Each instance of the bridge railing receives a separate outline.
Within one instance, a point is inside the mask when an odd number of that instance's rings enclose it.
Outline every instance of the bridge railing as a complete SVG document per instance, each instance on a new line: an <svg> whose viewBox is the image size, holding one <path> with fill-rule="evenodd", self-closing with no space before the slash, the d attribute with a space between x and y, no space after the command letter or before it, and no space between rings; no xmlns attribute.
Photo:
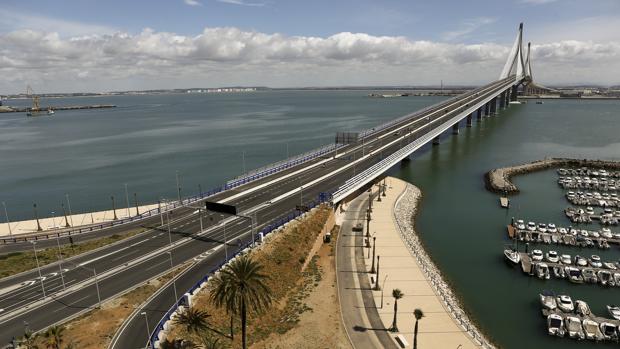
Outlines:
<svg viewBox="0 0 620 349"><path fill-rule="evenodd" d="M239 177L229 181L226 184L228 188L233 188L245 184L272 174L274 174L287 169L317 158L333 152L344 145L338 144L339 145L329 144L296 156L277 162L273 163L251 171Z"/></svg>
<svg viewBox="0 0 620 349"><path fill-rule="evenodd" d="M177 311L180 306L185 306L185 294L195 295L212 276L231 260L237 257L244 251L252 246L259 238L260 234L266 236L282 226L304 214L303 212L297 211L291 211L286 215L274 220L269 224L262 228L254 238L239 247L235 253L228 259L223 261L216 266L210 269L205 276L204 276L185 292L183 296L177 300L168 310L160 320L153 330L149 338L149 345L151 349L158 349L157 343L161 339L160 336L164 330L166 322L170 321L173 314ZM331 193L321 193L316 201L315 199L306 206L311 209L331 200Z"/></svg>

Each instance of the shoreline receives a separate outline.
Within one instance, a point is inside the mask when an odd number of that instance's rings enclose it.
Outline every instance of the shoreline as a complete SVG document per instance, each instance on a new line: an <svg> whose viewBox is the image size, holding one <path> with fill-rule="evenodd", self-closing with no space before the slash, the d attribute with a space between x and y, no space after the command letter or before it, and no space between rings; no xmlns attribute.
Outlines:
<svg viewBox="0 0 620 349"><path fill-rule="evenodd" d="M520 192L517 186L510 180L515 176L545 170L562 166L571 168L582 167L591 167L615 170L620 170L620 161L604 160L576 159L568 158L549 158L551 159L538 160L523 164L489 170L484 176L485 184L486 189L492 192L502 194L515 194Z"/></svg>
<svg viewBox="0 0 620 349"><path fill-rule="evenodd" d="M421 190L410 182L402 181L406 183L406 189L399 197L394 205L394 209L393 216L397 225L399 234L412 256L416 259L425 275L430 282L435 292L441 297L444 306L456 323L479 345L484 348L495 348L495 346L489 338L480 329L480 325L471 320L467 312L464 310L463 303L453 290L450 284L443 276L440 270L434 263L431 257L426 251L422 242L415 228L415 218L419 212L421 200L423 195Z"/></svg>

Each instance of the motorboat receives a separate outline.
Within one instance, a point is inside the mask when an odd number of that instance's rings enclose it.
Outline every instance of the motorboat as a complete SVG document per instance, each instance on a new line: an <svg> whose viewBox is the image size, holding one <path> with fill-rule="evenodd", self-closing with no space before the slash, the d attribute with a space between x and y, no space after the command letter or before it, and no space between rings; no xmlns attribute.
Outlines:
<svg viewBox="0 0 620 349"><path fill-rule="evenodd" d="M599 325L596 321L589 319L585 319L582 321L582 325L584 332L584 334L586 339L598 341L603 340L603 335L599 327Z"/></svg>
<svg viewBox="0 0 620 349"><path fill-rule="evenodd" d="M620 286L620 273L614 273L613 276L615 285L618 286Z"/></svg>
<svg viewBox="0 0 620 349"><path fill-rule="evenodd" d="M591 266L595 268L601 268L602 266L602 264L600 256L596 255L592 255L590 259L589 260Z"/></svg>
<svg viewBox="0 0 620 349"><path fill-rule="evenodd" d="M542 294L539 294L541 305L545 308L551 310L553 310L557 308L556 297L551 291L544 290Z"/></svg>
<svg viewBox="0 0 620 349"><path fill-rule="evenodd" d="M569 313L573 312L574 308L574 304L570 296L566 295L560 295L556 297L556 299L557 307L561 310L565 312Z"/></svg>
<svg viewBox="0 0 620 349"><path fill-rule="evenodd" d="M525 224L523 220L520 219L516 221L516 228L520 230L525 230L526 228Z"/></svg>
<svg viewBox="0 0 620 349"><path fill-rule="evenodd" d="M560 256L560 260L562 264L568 265L572 264L571 260L571 256L567 254L564 254Z"/></svg>
<svg viewBox="0 0 620 349"><path fill-rule="evenodd" d="M565 320L565 325L567 333L568 331L569 338L572 338L580 340L584 339L585 337L582 327L582 324L580 319L574 316L568 316Z"/></svg>
<svg viewBox="0 0 620 349"><path fill-rule="evenodd" d="M612 317L618 320L620 320L620 307L618 307L614 305L607 305L608 312L609 312Z"/></svg>
<svg viewBox="0 0 620 349"><path fill-rule="evenodd" d="M588 263L586 259L578 255L576 255L574 259L574 264L577 266L584 266L584 267L588 265Z"/></svg>
<svg viewBox="0 0 620 349"><path fill-rule="evenodd" d="M566 274L562 266L557 265L552 267L553 274L555 278L557 278L562 279L566 277Z"/></svg>
<svg viewBox="0 0 620 349"><path fill-rule="evenodd" d="M598 278L602 286L615 286L615 282L613 276L609 271L605 270L601 270L597 272L597 274Z"/></svg>
<svg viewBox="0 0 620 349"><path fill-rule="evenodd" d="M602 228L600 232L600 235L604 238L609 239L613 238L613 236L611 230L608 228Z"/></svg>
<svg viewBox="0 0 620 349"><path fill-rule="evenodd" d="M566 234L567 234L567 229L562 227L560 228L558 228L558 232L563 235Z"/></svg>
<svg viewBox="0 0 620 349"><path fill-rule="evenodd" d="M511 249L505 249L504 252L504 254L507 260L513 264L517 264L520 262L521 258L519 252L515 250Z"/></svg>
<svg viewBox="0 0 620 349"><path fill-rule="evenodd" d="M552 236L551 234L551 242L555 244L556 244L560 243L561 239L561 236L557 234L553 234Z"/></svg>
<svg viewBox="0 0 620 349"><path fill-rule="evenodd" d="M548 334L554 336L563 337L565 334L564 326L564 322L563 318L559 315L555 314L550 314L547 316L547 320Z"/></svg>
<svg viewBox="0 0 620 349"><path fill-rule="evenodd" d="M547 226L547 232L552 233L556 233L557 231L557 229L555 225L556 224L550 223Z"/></svg>
<svg viewBox="0 0 620 349"><path fill-rule="evenodd" d="M559 315L555 314L549 314L547 317L548 334L554 336L563 337L565 334L564 326L564 322L563 318Z"/></svg>
<svg viewBox="0 0 620 349"><path fill-rule="evenodd" d="M531 231L535 231L536 229L536 224L533 222L528 222L527 226L527 230Z"/></svg>
<svg viewBox="0 0 620 349"><path fill-rule="evenodd" d="M551 263L558 263L559 261L559 257L557 252L552 250L550 251L548 251L545 256L547 261Z"/></svg>
<svg viewBox="0 0 620 349"><path fill-rule="evenodd" d="M593 283L597 283L598 282L598 278L594 269L588 268L584 268L582 271L583 277L585 282Z"/></svg>
<svg viewBox="0 0 620 349"><path fill-rule="evenodd" d="M584 301L580 300L575 300L575 311L577 315L583 316L587 316L591 315L591 311L588 304Z"/></svg>
<svg viewBox="0 0 620 349"><path fill-rule="evenodd" d="M587 207L586 208L586 213L589 215L594 215L594 211L593 207L589 206Z"/></svg>
<svg viewBox="0 0 620 349"><path fill-rule="evenodd" d="M600 325L600 329L603 335L604 339L609 340L615 340L619 337L618 336L616 325L613 324L608 322L602 322Z"/></svg>
<svg viewBox="0 0 620 349"><path fill-rule="evenodd" d="M537 229L539 232L543 233L547 232L547 228L546 224L542 223L539 223Z"/></svg>
<svg viewBox="0 0 620 349"><path fill-rule="evenodd" d="M604 262L603 265L604 268L611 270L616 270L618 269L614 263L608 262Z"/></svg>
<svg viewBox="0 0 620 349"><path fill-rule="evenodd" d="M608 249L610 248L609 244L606 239L599 239L598 242L598 248L603 249Z"/></svg>
<svg viewBox="0 0 620 349"><path fill-rule="evenodd" d="M580 284L584 282L584 278L582 273L580 269L570 266L565 267L565 272L569 280L570 281L574 283Z"/></svg>
<svg viewBox="0 0 620 349"><path fill-rule="evenodd" d="M535 264L535 270L536 276L540 279L550 279L550 273L549 268L547 264L543 262Z"/></svg>
<svg viewBox="0 0 620 349"><path fill-rule="evenodd" d="M542 251L538 249L534 249L531 253L531 259L534 261L542 261L543 259L543 255Z"/></svg>

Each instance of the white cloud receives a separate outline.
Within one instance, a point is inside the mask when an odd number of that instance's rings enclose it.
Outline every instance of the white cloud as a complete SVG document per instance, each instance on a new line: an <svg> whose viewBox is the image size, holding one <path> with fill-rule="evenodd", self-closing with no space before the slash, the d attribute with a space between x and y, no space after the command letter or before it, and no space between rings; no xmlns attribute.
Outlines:
<svg viewBox="0 0 620 349"><path fill-rule="evenodd" d="M480 17L463 21L458 29L451 31L445 32L442 34L442 38L447 41L452 41L456 39L460 39L468 36L477 30L481 27L490 24L494 23L498 20L496 18Z"/></svg>
<svg viewBox="0 0 620 349"><path fill-rule="evenodd" d="M257 7L261 7L266 5L266 3L260 2L247 2L243 0L215 0L222 3L224 3L236 5L246 6Z"/></svg>
<svg viewBox="0 0 620 349"><path fill-rule="evenodd" d="M497 78L509 51L508 47L491 43L471 44L457 44L410 40L404 37L376 36L360 33L343 32L328 37L294 36L247 31L232 27L207 28L199 35L187 36L147 29L138 34L117 33L64 38L56 33L31 30L19 30L0 35L0 90L19 92L29 83L37 91L91 91L232 85L309 86L390 84L390 85L435 83L441 79L452 84L472 84L485 83ZM532 46L532 61L535 77L543 84L589 81L605 83L618 83L618 77L608 72L620 71L620 42L597 43L572 40Z"/></svg>
<svg viewBox="0 0 620 349"><path fill-rule="evenodd" d="M184 2L186 5L193 6L202 6L202 3L199 2L195 0L184 0Z"/></svg>

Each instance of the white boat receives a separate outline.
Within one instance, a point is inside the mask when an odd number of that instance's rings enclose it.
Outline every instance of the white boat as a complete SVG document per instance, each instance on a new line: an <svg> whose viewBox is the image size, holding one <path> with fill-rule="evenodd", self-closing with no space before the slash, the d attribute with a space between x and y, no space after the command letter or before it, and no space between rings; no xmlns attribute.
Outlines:
<svg viewBox="0 0 620 349"><path fill-rule="evenodd" d="M546 224L542 223L539 223L537 228L539 232L543 233L547 232L547 228Z"/></svg>
<svg viewBox="0 0 620 349"><path fill-rule="evenodd" d="M562 266L553 266L552 268L553 274L555 278L562 279L566 277L566 274Z"/></svg>
<svg viewBox="0 0 620 349"><path fill-rule="evenodd" d="M551 310L557 309L557 305L555 295L551 292L547 291L543 291L543 293L539 294L540 300L541 303L544 308Z"/></svg>
<svg viewBox="0 0 620 349"><path fill-rule="evenodd" d="M591 311L588 304L584 301L580 300L576 300L575 303L575 311L577 315L583 316L587 316L591 315Z"/></svg>
<svg viewBox="0 0 620 349"><path fill-rule="evenodd" d="M594 269L586 268L585 267L582 271L582 274L585 282L593 283L597 283L598 282L598 278Z"/></svg>
<svg viewBox="0 0 620 349"><path fill-rule="evenodd" d="M603 340L603 335L601 331L597 322L590 319L584 319L582 323L582 325L586 339L598 341Z"/></svg>
<svg viewBox="0 0 620 349"><path fill-rule="evenodd" d="M557 307L561 310L568 313L573 312L574 308L574 305L572 300L570 296L566 295L560 295L556 297L556 299Z"/></svg>
<svg viewBox="0 0 620 349"><path fill-rule="evenodd" d="M516 221L516 225L517 229L521 230L525 230L526 228L525 224L523 220L520 219Z"/></svg>
<svg viewBox="0 0 620 349"><path fill-rule="evenodd" d="M507 260L512 263L514 264L518 264L520 261L520 254L516 251L512 249L505 249L504 252L504 254Z"/></svg>
<svg viewBox="0 0 620 349"><path fill-rule="evenodd" d="M565 273L570 281L574 283L578 283L579 284L584 282L584 279L581 270L577 268L571 266L567 266L566 268L565 266Z"/></svg>
<svg viewBox="0 0 620 349"><path fill-rule="evenodd" d="M620 273L614 273L613 276L615 285L618 286L620 286Z"/></svg>
<svg viewBox="0 0 620 349"><path fill-rule="evenodd" d="M578 266L584 266L584 267L588 265L588 263L586 259L578 255L576 255L574 260L574 264Z"/></svg>
<svg viewBox="0 0 620 349"><path fill-rule="evenodd" d="M559 257L557 252L552 250L550 251L548 251L545 256L548 262L553 263L558 263L559 261Z"/></svg>
<svg viewBox="0 0 620 349"><path fill-rule="evenodd" d="M608 322L602 322L600 325L600 329L603 335L604 339L609 340L615 340L619 337L618 336L616 325L613 324Z"/></svg>
<svg viewBox="0 0 620 349"><path fill-rule="evenodd" d="M569 338L572 338L580 340L585 338L585 336L583 332L581 320L578 318L573 316L569 316L565 318L565 326L569 336Z"/></svg>
<svg viewBox="0 0 620 349"><path fill-rule="evenodd" d="M620 307L618 307L614 305L607 305L608 312L609 312L612 317L618 320L620 320Z"/></svg>
<svg viewBox="0 0 620 349"><path fill-rule="evenodd" d="M548 334L554 336L563 337L565 333L564 326L564 322L562 317L556 314L549 314L547 317Z"/></svg>
<svg viewBox="0 0 620 349"><path fill-rule="evenodd" d="M591 266L595 268L601 268L602 266L601 258L597 255L592 255L589 261Z"/></svg>
<svg viewBox="0 0 620 349"><path fill-rule="evenodd" d="M527 230L531 231L535 231L536 229L536 224L533 222L528 222L527 226Z"/></svg>
<svg viewBox="0 0 620 349"><path fill-rule="evenodd" d="M538 278L543 280L550 279L550 273L549 268L547 264L543 262L535 264L535 271Z"/></svg>
<svg viewBox="0 0 620 349"><path fill-rule="evenodd" d="M556 224L550 223L547 226L547 232L552 233L558 232L557 231L557 229L555 225Z"/></svg>
<svg viewBox="0 0 620 349"><path fill-rule="evenodd" d="M571 256L567 254L562 254L560 258L562 264L568 265L572 265Z"/></svg>
<svg viewBox="0 0 620 349"><path fill-rule="evenodd" d="M609 271L605 270L601 270L597 272L597 276L602 286L615 286L615 282L613 278L613 276Z"/></svg>
<svg viewBox="0 0 620 349"><path fill-rule="evenodd" d="M531 252L531 259L534 261L542 261L543 259L543 254L541 250L537 249L536 249Z"/></svg>

